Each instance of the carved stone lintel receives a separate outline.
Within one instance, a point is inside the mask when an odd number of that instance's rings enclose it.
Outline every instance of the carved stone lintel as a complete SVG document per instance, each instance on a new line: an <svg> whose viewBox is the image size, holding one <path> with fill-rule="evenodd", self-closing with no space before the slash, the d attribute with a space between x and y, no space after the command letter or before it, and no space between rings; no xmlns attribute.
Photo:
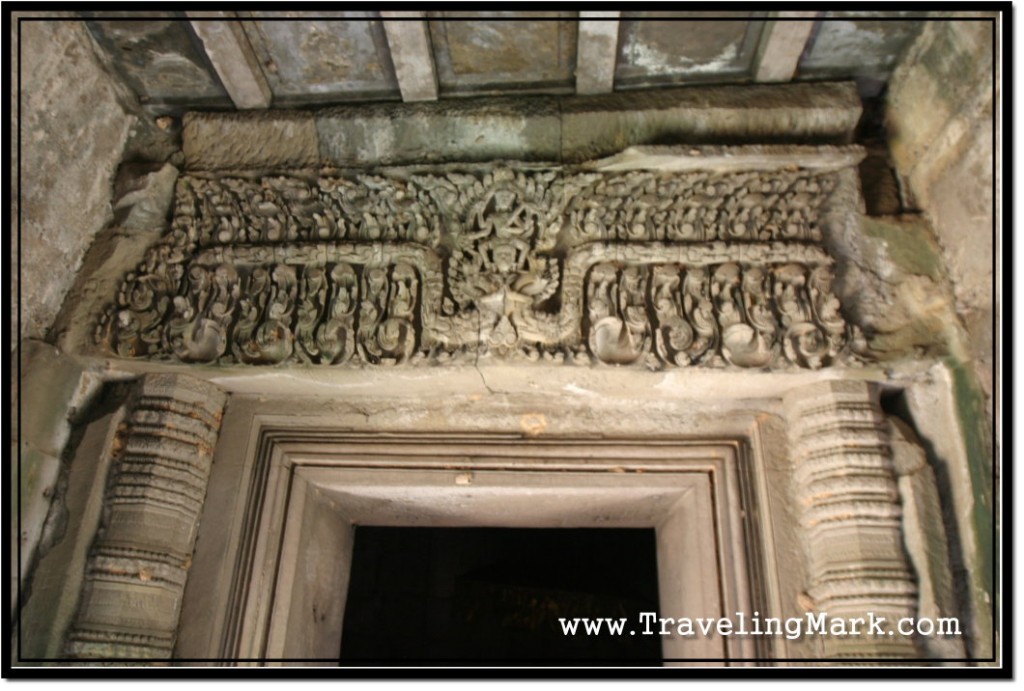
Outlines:
<svg viewBox="0 0 1024 691"><path fill-rule="evenodd" d="M889 440L888 424L878 402L878 393L868 382L832 380L791 391L786 398L794 479L810 580L807 592L817 612L832 618L884 617L886 633L902 618L918 614L918 586L904 550L901 503ZM862 631L862 635L827 635L822 638L826 658L917 658L921 655L914 637L901 635L874 635Z"/></svg>
<svg viewBox="0 0 1024 691"><path fill-rule="evenodd" d="M844 321L832 289L831 259L820 245L819 215L839 183L835 171L793 170L663 173L499 168L490 172L306 178L277 175L255 178L185 176L179 182L173 227L126 279L114 303L99 320L94 340L119 356L223 364L396 364L441 361L463 354L497 358L645 365L649 367L711 366L757 368L816 368L856 361L856 332Z"/></svg>
<svg viewBox="0 0 1024 691"><path fill-rule="evenodd" d="M172 655L180 608L191 559L226 395L207 382L180 375L147 375L140 384L123 430L117 435L105 499L104 518L89 556L79 608L66 639L67 656L82 659L132 658L137 659L167 659Z"/></svg>

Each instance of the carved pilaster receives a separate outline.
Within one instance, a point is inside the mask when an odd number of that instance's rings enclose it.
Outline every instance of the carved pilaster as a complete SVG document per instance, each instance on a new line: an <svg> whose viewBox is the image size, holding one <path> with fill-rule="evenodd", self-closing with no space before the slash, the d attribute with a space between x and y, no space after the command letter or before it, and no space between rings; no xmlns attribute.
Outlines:
<svg viewBox="0 0 1024 691"><path fill-rule="evenodd" d="M84 659L124 658L167 659L172 653L184 589L189 569L226 395L211 384L184 375L147 375L141 382L125 423L116 440L104 503L104 517L87 563L79 609L66 639L67 656Z"/></svg>
<svg viewBox="0 0 1024 691"><path fill-rule="evenodd" d="M897 633L889 635L901 618L917 615L917 584L906 557L902 532L902 513L887 424L878 402L878 392L867 382L837 381L815 384L791 392L786 399L794 477L809 578L807 593L816 612L830 618L884 617L884 635L826 635L822 637L826 658L920 658L914 638Z"/></svg>

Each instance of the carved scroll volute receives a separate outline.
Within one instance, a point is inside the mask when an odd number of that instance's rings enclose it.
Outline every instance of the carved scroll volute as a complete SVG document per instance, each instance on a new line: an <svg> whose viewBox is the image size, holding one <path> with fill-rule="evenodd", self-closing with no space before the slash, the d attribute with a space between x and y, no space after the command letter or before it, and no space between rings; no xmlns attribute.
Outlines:
<svg viewBox="0 0 1024 691"><path fill-rule="evenodd" d="M840 304L832 289L834 277L830 266L819 266L812 269L810 276L808 292L813 313L817 322L824 331L828 346L830 358L834 358L846 343L847 339L847 325L840 312Z"/></svg>
<svg viewBox="0 0 1024 691"><path fill-rule="evenodd" d="M635 362L651 349L651 327L647 316L646 303L647 267L625 267L620 273L611 263L595 266L590 275L588 290L588 305L590 324L588 343L591 353L602 362L610 364L629 364Z"/></svg>
<svg viewBox="0 0 1024 691"><path fill-rule="evenodd" d="M247 293L240 310L241 314L235 330L235 355L242 362L248 364L277 364L287 359L293 353L295 337L291 325L296 305L298 290L295 267L278 265L269 270L262 267L255 268L252 272Z"/></svg>
<svg viewBox="0 0 1024 691"><path fill-rule="evenodd" d="M389 272L387 267L375 266L363 268L362 299L359 321L359 349L364 358L372 364L399 364L409 360L416 348L415 318L419 295L419 282L415 268L406 264L396 264Z"/></svg>
<svg viewBox="0 0 1024 691"><path fill-rule="evenodd" d="M321 354L315 340L315 331L325 317L328 295L328 281L325 268L311 265L303 270L299 298L298 316L295 333L297 343L296 354L301 361L309 363L318 361Z"/></svg>
<svg viewBox="0 0 1024 691"><path fill-rule="evenodd" d="M320 362L326 364L339 364L348 361L355 351L355 317L358 304L358 279L352 266L340 262L332 268L330 276L330 295L327 320L315 329L314 344L310 349L319 353Z"/></svg>
<svg viewBox="0 0 1024 691"><path fill-rule="evenodd" d="M832 354L824 333L814 322L814 312L807 289L807 268L802 265L793 263L780 266L775 271L775 298L785 332L783 338L783 347L786 357L796 365L813 369L818 369L830 362Z"/></svg>
<svg viewBox="0 0 1024 691"><path fill-rule="evenodd" d="M704 267L686 267L683 285L683 299L684 313L689 319L695 335L692 343L686 351L692 363L704 363L715 355L718 345L718 334L717 321L714 316L710 291L710 276Z"/></svg>
<svg viewBox="0 0 1024 691"><path fill-rule="evenodd" d="M187 273L185 294L173 297L174 315L170 320L167 329L167 341L174 355L184 362L215 362L225 351L228 344L228 330L239 294L237 271L230 265L224 264L212 269L195 265Z"/></svg>
<svg viewBox="0 0 1024 691"><path fill-rule="evenodd" d="M659 358L666 363L682 366L690 365L686 351L694 342L694 330L687 321L683 310L681 286L680 267L673 265L653 267L651 292L655 319L655 346Z"/></svg>
<svg viewBox="0 0 1024 691"><path fill-rule="evenodd" d="M722 265L715 271L713 292L716 296L718 311L718 320L721 327L722 339L722 357L731 364L742 367L762 367L770 363L773 357L772 344L766 337L766 332L755 328L748 320L748 315L745 308L747 303L756 298L756 292L763 287L758 285L755 274L753 280L744 280L741 287L741 272L738 264L731 263ZM752 288L755 295L748 295Z"/></svg>

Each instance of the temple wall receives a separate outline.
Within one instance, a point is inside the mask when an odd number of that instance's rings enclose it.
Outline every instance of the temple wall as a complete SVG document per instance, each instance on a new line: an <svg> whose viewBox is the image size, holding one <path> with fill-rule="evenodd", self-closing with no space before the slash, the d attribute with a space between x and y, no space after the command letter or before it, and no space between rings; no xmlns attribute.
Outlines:
<svg viewBox="0 0 1024 691"><path fill-rule="evenodd" d="M16 211L20 211L22 266L28 279L22 285L20 337L45 339L94 236L112 220L111 193L114 176L123 154L124 145L137 119L126 106L133 97L108 74L93 51L92 40L80 21L26 21L21 23L20 107L21 153L20 187L20 197L15 197ZM12 272L12 289L17 290L17 264ZM11 311L13 332L17 332L17 312ZM37 280L39 271L45 272L47 280Z"/></svg>
<svg viewBox="0 0 1024 691"><path fill-rule="evenodd" d="M968 333L966 352L956 355L969 362L988 400L988 418L992 416L991 405L993 370L993 227L994 155L993 112L994 102L993 25L988 21L961 21L929 22L890 81L886 124L892 158L910 203L922 210L934 228L954 290L956 308Z"/></svg>

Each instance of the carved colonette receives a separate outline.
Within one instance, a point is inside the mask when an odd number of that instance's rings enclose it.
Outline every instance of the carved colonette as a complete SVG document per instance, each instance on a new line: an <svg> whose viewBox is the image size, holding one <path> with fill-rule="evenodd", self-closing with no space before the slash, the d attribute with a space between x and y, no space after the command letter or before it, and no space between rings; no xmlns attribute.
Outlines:
<svg viewBox="0 0 1024 691"><path fill-rule="evenodd" d="M172 654L184 590L197 533L226 395L213 385L190 377L163 374L144 376L117 439L104 504L104 518L88 558L78 611L66 638L67 656L84 659L168 659Z"/></svg>
<svg viewBox="0 0 1024 691"><path fill-rule="evenodd" d="M808 593L817 612L838 618L867 618L869 613L885 619L883 635L822 636L826 658L918 658L922 656L913 637L889 633L900 619L918 614L917 580L910 567L903 543L902 509L890 441L888 423L879 405L877 387L862 381L831 381L800 388L787 395L786 402L800 524L803 534L810 580Z"/></svg>
<svg viewBox="0 0 1024 691"><path fill-rule="evenodd" d="M832 288L831 259L822 246L821 218L841 181L837 170L791 169L667 172L601 172L562 168L513 168L435 173L395 170L386 174L229 176L191 174L179 179L171 228L124 284L98 322L94 340L102 348L123 357L225 364L272 365L292 362L324 365L426 363L488 358L645 365L651 367L722 366L769 368L814 368L856 360L857 336L841 315Z"/></svg>

